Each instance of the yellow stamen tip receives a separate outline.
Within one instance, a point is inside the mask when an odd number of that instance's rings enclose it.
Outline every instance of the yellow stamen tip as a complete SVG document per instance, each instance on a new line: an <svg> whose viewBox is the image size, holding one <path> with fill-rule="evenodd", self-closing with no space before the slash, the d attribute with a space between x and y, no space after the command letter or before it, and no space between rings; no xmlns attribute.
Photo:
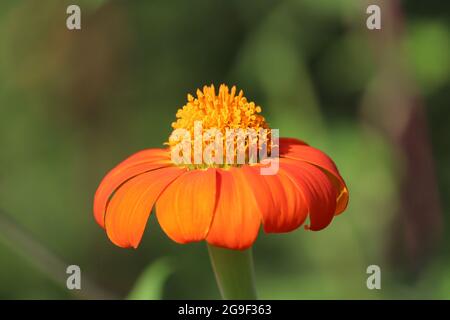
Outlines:
<svg viewBox="0 0 450 320"><path fill-rule="evenodd" d="M213 84L209 86L204 86L202 90L198 89L195 97L190 94L187 95L187 102L176 114L177 120L172 125L173 129L183 128L189 130L193 130L195 121L202 121L203 129L216 128L224 132L228 128L258 129L261 128L269 128L263 117L259 114L263 110L253 102L248 102L242 90L239 91L239 95L236 96L236 86L232 86L231 90L224 84L220 84L217 95Z"/></svg>

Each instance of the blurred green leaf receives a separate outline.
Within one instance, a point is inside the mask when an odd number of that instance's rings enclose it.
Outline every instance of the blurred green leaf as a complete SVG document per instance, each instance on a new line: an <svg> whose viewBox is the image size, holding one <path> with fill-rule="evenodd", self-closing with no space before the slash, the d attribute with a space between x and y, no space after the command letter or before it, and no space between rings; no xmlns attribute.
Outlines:
<svg viewBox="0 0 450 320"><path fill-rule="evenodd" d="M173 266L169 258L164 257L158 259L154 262L149 265L139 277L135 284L133 288L130 292L127 299L132 300L157 300L162 299L163 291L164 286L167 280L174 270Z"/></svg>
<svg viewBox="0 0 450 320"><path fill-rule="evenodd" d="M433 91L446 83L450 73L450 34L446 25L438 21L420 21L412 24L405 40L405 49L407 54L409 66L416 77L416 80L427 93Z"/></svg>
<svg viewBox="0 0 450 320"><path fill-rule="evenodd" d="M363 33L355 33L345 35L336 39L328 48L324 54L318 67L319 77L320 81L334 94L338 94L356 92L363 89L368 83L373 75L375 67L375 60L370 48L367 36ZM351 61L351 66L348 62Z"/></svg>

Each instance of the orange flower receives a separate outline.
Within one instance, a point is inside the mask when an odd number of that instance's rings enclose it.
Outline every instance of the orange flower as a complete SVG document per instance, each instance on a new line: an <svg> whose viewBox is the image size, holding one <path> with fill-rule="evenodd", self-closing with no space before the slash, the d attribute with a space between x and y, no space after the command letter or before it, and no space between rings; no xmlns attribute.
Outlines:
<svg viewBox="0 0 450 320"><path fill-rule="evenodd" d="M174 242L185 243L204 240L213 245L233 249L245 249L251 246L256 239L261 223L266 233L279 233L292 231L302 225L309 216L309 230L320 230L329 225L334 216L344 211L348 202L348 190L334 163L327 155L299 140L291 138L279 138L279 171L274 175L260 175L261 163L238 165L175 165L170 158L174 142L169 139L169 149L146 149L131 156L112 169L103 179L96 192L94 202L94 213L96 221L105 229L111 241L121 247L138 247L152 208L156 206L156 215L161 228ZM262 108L244 98L242 90L237 95L235 86L230 90L222 84L217 95L213 86L197 90L197 99L188 94L188 103L177 112L177 121L172 124L173 129L183 128L193 133L195 121L202 121L204 128L216 128L223 133L230 128L256 129L269 127L260 113Z"/></svg>

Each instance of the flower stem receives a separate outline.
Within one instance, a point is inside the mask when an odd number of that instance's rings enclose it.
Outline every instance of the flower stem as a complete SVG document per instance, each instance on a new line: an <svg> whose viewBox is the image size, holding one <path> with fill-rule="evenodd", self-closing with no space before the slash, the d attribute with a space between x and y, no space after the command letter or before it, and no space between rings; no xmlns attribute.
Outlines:
<svg viewBox="0 0 450 320"><path fill-rule="evenodd" d="M253 261L252 252L251 248L244 251L226 249L213 246L208 244L208 249L212 265L215 275L217 283L223 299L230 300L228 299L245 300L243 299L253 300L257 299L255 287Z"/></svg>

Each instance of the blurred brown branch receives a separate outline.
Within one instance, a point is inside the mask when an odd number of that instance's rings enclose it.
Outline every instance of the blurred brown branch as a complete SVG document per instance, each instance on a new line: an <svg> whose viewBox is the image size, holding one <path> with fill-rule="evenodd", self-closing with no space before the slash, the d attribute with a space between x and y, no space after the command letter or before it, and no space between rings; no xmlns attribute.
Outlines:
<svg viewBox="0 0 450 320"><path fill-rule="evenodd" d="M391 235L388 246L388 257L390 261L408 275L414 278L421 272L442 235L442 217L431 147L428 134L428 128L425 110L421 98L413 81L409 76L403 64L404 59L401 45L402 41L403 21L402 9L399 1L381 1L375 1L382 9L383 14L382 23L382 29L378 31L367 31L367 35L371 41L377 62L379 71L375 76L374 86L367 92L363 104L363 117L382 131L391 142L401 162L400 166L399 205L396 216L393 221Z"/></svg>

